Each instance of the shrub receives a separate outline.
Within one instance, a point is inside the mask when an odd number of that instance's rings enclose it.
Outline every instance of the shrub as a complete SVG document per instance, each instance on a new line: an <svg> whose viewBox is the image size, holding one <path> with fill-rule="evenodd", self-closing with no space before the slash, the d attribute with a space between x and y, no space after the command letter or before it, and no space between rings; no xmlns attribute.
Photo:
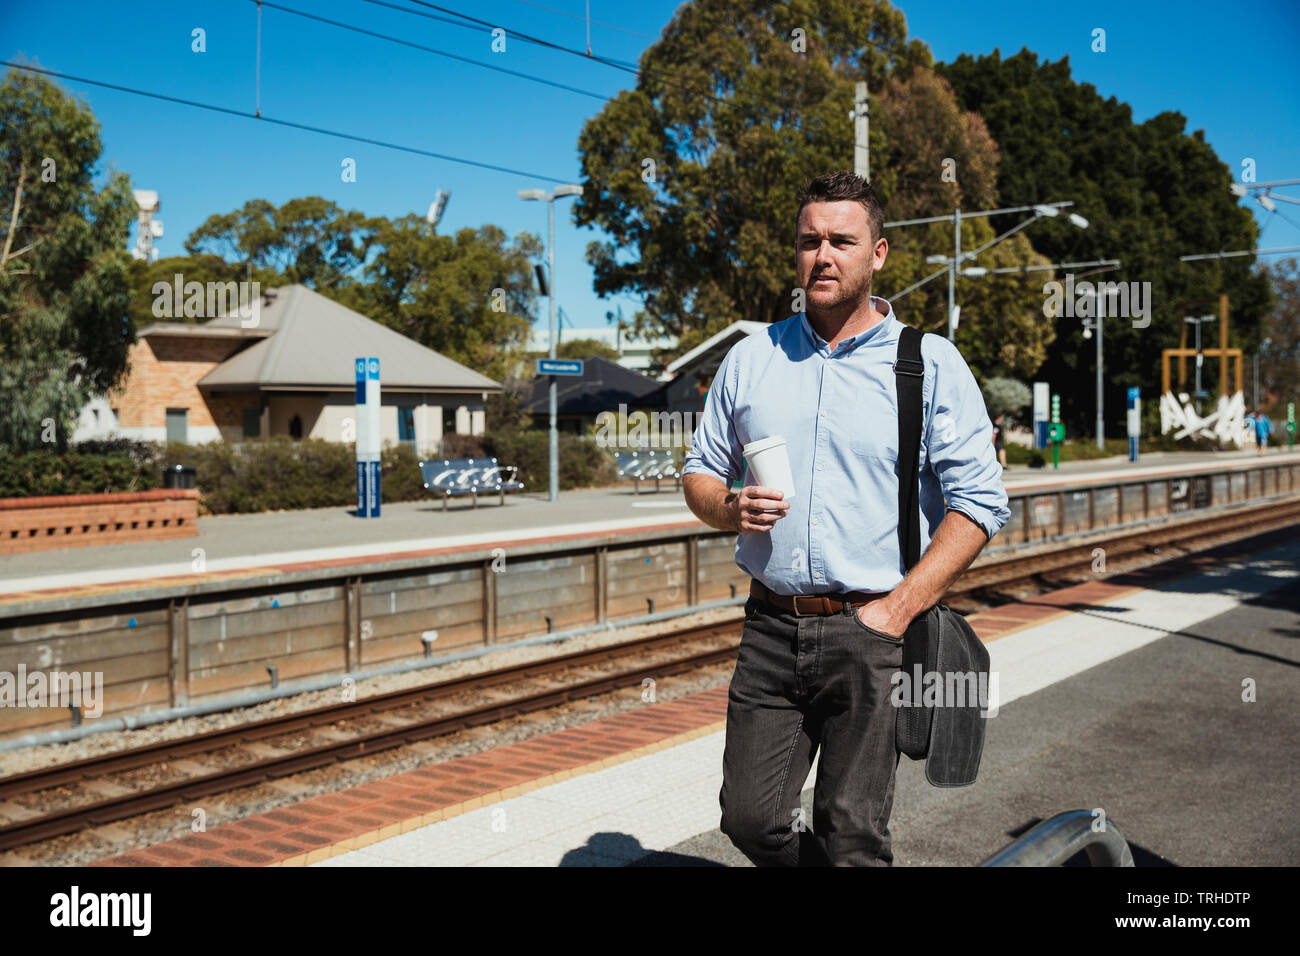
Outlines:
<svg viewBox="0 0 1300 956"><path fill-rule="evenodd" d="M447 459L458 458L466 458L489 457L480 439L475 436L456 433L448 433L442 437L442 457Z"/></svg>
<svg viewBox="0 0 1300 956"><path fill-rule="evenodd" d="M159 478L151 463L142 463L123 452L101 455L73 452L58 454L51 451L36 451L18 455L0 456L0 497L27 497L53 495L88 494L147 490L160 484Z"/></svg>
<svg viewBox="0 0 1300 956"><path fill-rule="evenodd" d="M345 506L356 502L356 463L354 446L317 439L293 440L285 436L234 445L218 442L201 445L169 444L159 462L160 469L177 464L194 466L205 512L219 514ZM386 502L418 499L425 494L416 458L409 446L402 444L386 448L381 452L382 500Z"/></svg>
<svg viewBox="0 0 1300 956"><path fill-rule="evenodd" d="M982 390L989 419L994 419L1000 414L1004 414L1013 421L1022 421L1022 412L1032 404L1032 393L1029 387L1017 380L1005 377L989 378Z"/></svg>
<svg viewBox="0 0 1300 956"><path fill-rule="evenodd" d="M484 436L483 444L490 456L496 458L499 464L519 468L518 478L530 492L549 488L549 436L545 429L520 429ZM568 433L560 433L559 438L559 486L561 490L610 484L616 479L613 461L607 453L594 443Z"/></svg>
<svg viewBox="0 0 1300 956"><path fill-rule="evenodd" d="M383 449L381 456L381 487L382 501L386 503L422 499L427 493L423 485L423 479L417 456L411 446L402 443ZM352 496L351 500L355 500L355 477L350 484Z"/></svg>
<svg viewBox="0 0 1300 956"><path fill-rule="evenodd" d="M126 455L136 462L151 466L155 464L162 447L159 443L123 437L81 441L71 448L71 452L78 454L99 456L106 455Z"/></svg>

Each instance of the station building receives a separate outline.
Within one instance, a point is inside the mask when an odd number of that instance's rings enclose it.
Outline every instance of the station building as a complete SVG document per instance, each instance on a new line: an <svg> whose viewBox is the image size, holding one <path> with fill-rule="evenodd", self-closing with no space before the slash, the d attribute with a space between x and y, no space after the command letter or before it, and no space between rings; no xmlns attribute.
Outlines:
<svg viewBox="0 0 1300 956"><path fill-rule="evenodd" d="M484 434L484 400L503 389L499 383L297 283L264 291L256 318L230 314L199 324L163 320L142 328L131 350L129 375L119 389L83 408L73 441L118 436L154 441L233 442L277 436L347 442L355 441L355 358L378 357L381 371L383 440L410 444L418 456L437 455L443 433Z"/></svg>

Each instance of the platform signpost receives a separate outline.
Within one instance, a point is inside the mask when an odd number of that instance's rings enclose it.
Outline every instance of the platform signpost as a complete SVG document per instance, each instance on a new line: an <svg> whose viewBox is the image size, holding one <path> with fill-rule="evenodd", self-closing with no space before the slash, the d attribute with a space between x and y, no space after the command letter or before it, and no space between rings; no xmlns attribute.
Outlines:
<svg viewBox="0 0 1300 956"><path fill-rule="evenodd" d="M1286 428L1288 436L1288 451L1294 447L1294 442L1297 426L1295 415L1295 402L1289 402L1287 408L1287 419Z"/></svg>
<svg viewBox="0 0 1300 956"><path fill-rule="evenodd" d="M380 467L382 440L380 415L381 399L378 358L371 357L355 359L356 443L356 466L357 486L356 517L380 517L381 489Z"/></svg>
<svg viewBox="0 0 1300 956"><path fill-rule="evenodd" d="M1038 449L1046 449L1048 442L1048 413L1050 385L1045 382L1034 382L1033 387L1033 421L1034 425L1033 438L1033 448Z"/></svg>
<svg viewBox="0 0 1300 956"><path fill-rule="evenodd" d="M1139 457L1139 447L1141 410L1140 388L1130 386L1127 390L1127 426L1129 457L1130 462L1137 462Z"/></svg>
<svg viewBox="0 0 1300 956"><path fill-rule="evenodd" d="M1052 394L1051 399L1051 421L1047 428L1047 436L1052 444L1054 469L1059 469L1059 453L1060 443L1064 440L1065 432L1064 427L1059 418L1059 394Z"/></svg>

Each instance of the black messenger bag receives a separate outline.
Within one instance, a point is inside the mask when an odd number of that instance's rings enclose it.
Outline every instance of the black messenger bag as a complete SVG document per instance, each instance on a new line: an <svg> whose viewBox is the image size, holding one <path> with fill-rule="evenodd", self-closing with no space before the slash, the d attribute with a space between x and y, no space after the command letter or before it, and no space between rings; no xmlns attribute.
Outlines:
<svg viewBox="0 0 1300 956"><path fill-rule="evenodd" d="M940 602L914 619L904 634L902 680L893 690L897 702L896 748L914 760L924 759L926 780L935 787L962 787L976 782L985 736L984 702L992 705L988 650L964 618ZM922 391L924 368L921 356L922 333L912 327L903 327L895 365L899 428L899 538L905 573L910 571L920 559L918 462L922 428Z"/></svg>

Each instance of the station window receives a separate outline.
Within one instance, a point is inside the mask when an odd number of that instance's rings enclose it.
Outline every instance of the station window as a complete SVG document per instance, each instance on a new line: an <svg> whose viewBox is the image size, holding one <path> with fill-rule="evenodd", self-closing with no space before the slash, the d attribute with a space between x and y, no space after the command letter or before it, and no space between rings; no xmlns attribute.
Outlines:
<svg viewBox="0 0 1300 956"><path fill-rule="evenodd" d="M167 408L166 413L166 441L173 442L186 443L188 439L188 408Z"/></svg>

